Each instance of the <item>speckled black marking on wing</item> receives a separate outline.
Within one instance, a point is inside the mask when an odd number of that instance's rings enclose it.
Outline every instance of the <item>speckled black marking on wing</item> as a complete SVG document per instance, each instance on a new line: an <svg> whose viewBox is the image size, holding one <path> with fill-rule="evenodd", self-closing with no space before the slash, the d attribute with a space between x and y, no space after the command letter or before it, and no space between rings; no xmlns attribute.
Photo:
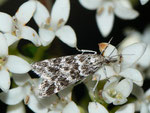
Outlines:
<svg viewBox="0 0 150 113"><path fill-rule="evenodd" d="M75 83L90 75L95 73L101 66L103 61L103 57L99 55L95 54L81 54L77 55L74 55L62 57L45 60L38 62L35 63L30 66L32 66L32 70L37 74L43 79L40 85L39 86L39 95L43 97L49 96L62 90L70 85Z"/></svg>

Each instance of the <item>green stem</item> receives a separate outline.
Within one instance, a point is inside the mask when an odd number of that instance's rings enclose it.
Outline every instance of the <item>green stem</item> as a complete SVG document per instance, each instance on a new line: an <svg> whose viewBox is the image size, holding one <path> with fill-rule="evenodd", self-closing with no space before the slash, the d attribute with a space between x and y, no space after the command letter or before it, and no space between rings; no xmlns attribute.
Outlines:
<svg viewBox="0 0 150 113"><path fill-rule="evenodd" d="M43 47L39 47L37 50L33 59L34 61L38 61L42 59L45 52L50 46L50 45Z"/></svg>

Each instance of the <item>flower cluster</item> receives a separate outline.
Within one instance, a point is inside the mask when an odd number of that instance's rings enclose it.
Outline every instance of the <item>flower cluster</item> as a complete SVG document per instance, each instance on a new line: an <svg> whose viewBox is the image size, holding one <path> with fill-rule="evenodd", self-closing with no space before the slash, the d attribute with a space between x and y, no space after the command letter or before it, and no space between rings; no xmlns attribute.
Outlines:
<svg viewBox="0 0 150 113"><path fill-rule="evenodd" d="M101 68L88 78L84 82L89 94L88 100L84 99L84 104L86 101L87 109L76 101L73 92L74 84L69 86L61 91L48 97L41 98L38 94L39 86L42 78L33 78L28 74L32 69L30 63L43 59L39 56L43 55L46 50L48 50L51 44L56 37L69 47L74 48L80 52L93 52L89 50L79 50L77 46L77 39L75 31L70 25L66 25L70 14L70 0L55 0L49 12L48 8L38 0L28 0L19 7L16 13L12 16L4 12L0 12L0 84L0 100L4 103L8 105L7 109L7 113L26 113L25 105L29 107L33 112L40 113L82 113L86 112L91 113L110 113L108 112L122 113L126 112L133 113L136 111L140 111L142 113L150 113L150 88L145 93L142 88L145 79L149 77L150 73L149 69L150 65L150 27L147 27L143 34L142 34L135 30L127 29L125 33L127 36L121 43L118 49L109 43L98 43L99 47L100 55L104 60ZM103 37L107 37L112 30L114 22L115 15L120 18L126 20L136 19L139 15L138 11L134 10L130 1L128 0L79 0L79 3L84 7L90 10L97 10L96 15L96 23ZM28 53L32 53L31 57L23 54L17 49L22 47ZM38 32L28 24L33 19L38 28ZM150 0L139 0L143 6ZM27 41L27 46L26 43L19 47L20 40ZM108 106L112 104L114 109L110 110ZM134 95L133 99L129 100L131 95Z"/></svg>

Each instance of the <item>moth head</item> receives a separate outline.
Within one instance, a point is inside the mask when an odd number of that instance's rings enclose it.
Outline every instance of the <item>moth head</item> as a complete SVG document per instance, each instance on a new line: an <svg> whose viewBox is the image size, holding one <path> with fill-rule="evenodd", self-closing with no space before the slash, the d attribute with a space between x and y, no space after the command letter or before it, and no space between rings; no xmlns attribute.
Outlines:
<svg viewBox="0 0 150 113"><path fill-rule="evenodd" d="M104 58L104 61L106 64L115 63L118 61L119 61L120 55L118 55L118 52L116 48L109 43L100 43L98 44L99 48L100 52L101 52L101 56L105 57Z"/></svg>

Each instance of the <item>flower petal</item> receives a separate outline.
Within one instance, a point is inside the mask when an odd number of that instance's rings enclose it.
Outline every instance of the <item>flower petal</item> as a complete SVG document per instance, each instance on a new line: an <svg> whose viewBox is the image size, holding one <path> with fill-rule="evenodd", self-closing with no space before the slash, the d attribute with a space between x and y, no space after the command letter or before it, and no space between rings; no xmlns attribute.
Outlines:
<svg viewBox="0 0 150 113"><path fill-rule="evenodd" d="M26 73L24 74L13 74L13 76L12 76L14 81L18 86L22 86L23 85L28 81L30 80L30 76Z"/></svg>
<svg viewBox="0 0 150 113"><path fill-rule="evenodd" d="M99 76L100 80L104 80L104 79L112 77L113 75L117 74L114 72L113 68L111 66L104 66L104 68L100 68L94 75ZM105 68L105 69L104 69Z"/></svg>
<svg viewBox="0 0 150 113"><path fill-rule="evenodd" d="M11 89L6 93L2 92L1 94L0 92L0 100L6 104L11 105L15 105L22 101L22 99L23 99L25 95L23 94L25 94L24 91L23 87L19 87ZM15 98L16 97L18 98Z"/></svg>
<svg viewBox="0 0 150 113"><path fill-rule="evenodd" d="M121 42L121 43L119 47L119 51L124 50L122 49L132 44L136 43L141 42L141 37L142 37L141 33L138 32L134 30L130 29L126 29L125 33L126 31L125 35L127 35L127 37L124 37L126 38L122 41Z"/></svg>
<svg viewBox="0 0 150 113"><path fill-rule="evenodd" d="M146 44L142 43L137 43L133 44L123 49L121 55L122 53L122 62L121 63L122 69L124 69L133 65L144 53L146 48Z"/></svg>
<svg viewBox="0 0 150 113"><path fill-rule="evenodd" d="M134 84L133 91L132 89L132 94L139 100L141 100L142 99L144 95L144 91L141 87ZM137 104L139 104L139 102L134 103Z"/></svg>
<svg viewBox="0 0 150 113"><path fill-rule="evenodd" d="M8 55L8 45L6 40L3 34L1 32L0 34L0 57L4 57Z"/></svg>
<svg viewBox="0 0 150 113"><path fill-rule="evenodd" d="M145 43L149 44L150 42L150 37L149 39L150 33L150 25L148 25L145 29L143 34L144 35L140 37L142 37L142 41Z"/></svg>
<svg viewBox="0 0 150 113"><path fill-rule="evenodd" d="M31 69L30 64L21 58L17 56L11 55L9 55L7 61L6 66L8 69L10 71L14 73L22 74L27 72Z"/></svg>
<svg viewBox="0 0 150 113"><path fill-rule="evenodd" d="M58 110L54 110L54 111L47 112L50 113L62 113L62 112Z"/></svg>
<svg viewBox="0 0 150 113"><path fill-rule="evenodd" d="M28 26L24 26L23 28L22 26L22 31L21 36L22 38L30 41L37 46L41 46L40 45L39 37L35 30Z"/></svg>
<svg viewBox="0 0 150 113"><path fill-rule="evenodd" d="M71 47L76 47L77 46L77 42L76 35L73 29L69 26L65 26L56 31L56 36L58 36L60 40L64 42L66 44Z"/></svg>
<svg viewBox="0 0 150 113"><path fill-rule="evenodd" d="M0 13L0 31L5 32L11 32L13 24L12 17L9 15L5 13L1 12Z"/></svg>
<svg viewBox="0 0 150 113"><path fill-rule="evenodd" d="M50 24L50 16L48 11L46 7L41 3L37 1L36 0L37 4L35 13L33 17L35 21L38 25L40 27L44 24Z"/></svg>
<svg viewBox="0 0 150 113"><path fill-rule="evenodd" d="M103 3L105 4L99 8L96 15L96 20L98 27L100 31L104 37L107 37L111 31L114 23L114 15L113 11L110 10L113 9L114 6L113 5L111 2L105 2L107 3Z"/></svg>
<svg viewBox="0 0 150 113"><path fill-rule="evenodd" d="M26 113L25 107L23 103L21 103L23 102L19 103L15 105L11 105L10 107L10 104L7 108L7 113Z"/></svg>
<svg viewBox="0 0 150 113"><path fill-rule="evenodd" d="M76 104L72 101L66 105L62 112L63 113L80 113L80 111Z"/></svg>
<svg viewBox="0 0 150 113"><path fill-rule="evenodd" d="M54 28L58 26L59 24L64 25L67 21L69 16L70 10L70 1L68 0L63 1L65 0L56 0L53 6L51 14L51 23Z"/></svg>
<svg viewBox="0 0 150 113"><path fill-rule="evenodd" d="M42 45L45 46L49 45L51 43L55 37L55 36L54 32L46 29L40 28L39 31L40 40Z"/></svg>
<svg viewBox="0 0 150 113"><path fill-rule="evenodd" d="M145 92L145 96L148 97L150 96L150 88Z"/></svg>
<svg viewBox="0 0 150 113"><path fill-rule="evenodd" d="M141 4L144 5L150 0L140 0Z"/></svg>
<svg viewBox="0 0 150 113"><path fill-rule="evenodd" d="M72 93L73 85L72 85L70 86L69 86L65 89L63 90L58 93L59 97L67 102L70 102L72 99Z"/></svg>
<svg viewBox="0 0 150 113"><path fill-rule="evenodd" d="M17 37L9 33L5 33L4 35L6 39L8 46L12 45L14 43L18 40L19 40Z"/></svg>
<svg viewBox="0 0 150 113"><path fill-rule="evenodd" d="M141 105L140 113L149 113L148 105L147 104L143 102Z"/></svg>
<svg viewBox="0 0 150 113"><path fill-rule="evenodd" d="M118 84L115 89L119 92L125 97L128 97L132 91L133 87L133 85L132 81L127 79L122 79L124 80L121 80Z"/></svg>
<svg viewBox="0 0 150 113"><path fill-rule="evenodd" d="M119 77L112 77L109 79L110 80L106 82L104 86L104 90L107 88L114 88L118 83L120 79Z"/></svg>
<svg viewBox="0 0 150 113"><path fill-rule="evenodd" d="M101 0L79 0L80 4L87 9L91 10L95 10L100 6L101 2Z"/></svg>
<svg viewBox="0 0 150 113"><path fill-rule="evenodd" d="M149 58L150 54L150 45L147 45L146 49L142 57L139 59L138 64L144 68L147 68L150 64L150 56Z"/></svg>
<svg viewBox="0 0 150 113"><path fill-rule="evenodd" d="M114 11L117 16L122 19L136 19L134 18L138 17L139 13L135 10L131 8L133 7L129 7L127 6L127 2L130 2L126 0L125 2L120 1L116 1L115 3L116 7L115 5L115 10ZM129 3L128 5L130 5Z"/></svg>
<svg viewBox="0 0 150 113"><path fill-rule="evenodd" d="M125 105L120 108L119 107L119 111L118 109L115 113L134 113L135 111L135 107L133 103Z"/></svg>
<svg viewBox="0 0 150 113"><path fill-rule="evenodd" d="M106 109L105 107L100 104L96 102L90 102L88 108L89 113L109 113Z"/></svg>
<svg viewBox="0 0 150 113"><path fill-rule="evenodd" d="M10 76L8 72L9 71L4 70L6 69L1 69L0 72L0 81L1 79L0 84L0 88L5 92L7 92L10 87Z"/></svg>
<svg viewBox="0 0 150 113"><path fill-rule="evenodd" d="M20 24L24 25L30 20L33 15L34 11L35 13L36 6L36 2L31 0L32 1L28 1L22 4L17 11L15 15L15 17L17 18L17 22L18 20Z"/></svg>
<svg viewBox="0 0 150 113"><path fill-rule="evenodd" d="M42 102L42 106L43 105L46 107L50 107L50 105L55 104L57 104L55 103L59 101L59 100L58 96L54 95L52 95L49 97L41 98L38 100L41 104ZM37 90L38 90L38 89L37 88Z"/></svg>
<svg viewBox="0 0 150 113"><path fill-rule="evenodd" d="M135 83L140 86L144 85L143 84L143 77L139 71L135 69L131 68L128 68L124 70L120 73L120 76L122 76L126 78L130 79Z"/></svg>
<svg viewBox="0 0 150 113"><path fill-rule="evenodd" d="M29 99L28 103L26 103L30 109L34 112L43 113L47 113L48 111L49 110L40 103L39 102L37 98L32 94L28 97Z"/></svg>

